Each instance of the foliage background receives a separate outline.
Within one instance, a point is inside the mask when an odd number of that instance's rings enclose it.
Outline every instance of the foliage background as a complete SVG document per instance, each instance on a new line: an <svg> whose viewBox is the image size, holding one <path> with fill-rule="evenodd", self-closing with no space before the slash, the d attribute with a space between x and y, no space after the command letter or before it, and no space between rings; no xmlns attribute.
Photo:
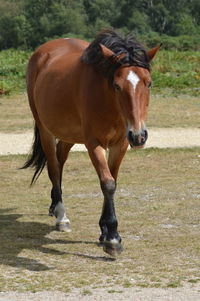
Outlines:
<svg viewBox="0 0 200 301"><path fill-rule="evenodd" d="M120 30L124 33L132 32L142 40L149 48L162 40L166 49L197 50L200 46L200 0L98 0L0 0L0 49L15 48L21 48L26 49L34 48L45 41L52 38L63 36L67 37L74 36L87 39L93 38L96 33L103 28L108 27L113 27Z"/></svg>
<svg viewBox="0 0 200 301"><path fill-rule="evenodd" d="M25 91L25 72L28 59L35 48L42 43L50 39L61 37L75 37L89 40L93 39L97 32L104 28L113 27L124 34L133 33L148 49L163 42L162 50L157 57L153 69L153 92L177 95L181 93L186 94L198 95L200 90L199 84L200 76L200 0L154 0L0 0L0 95L19 93Z"/></svg>

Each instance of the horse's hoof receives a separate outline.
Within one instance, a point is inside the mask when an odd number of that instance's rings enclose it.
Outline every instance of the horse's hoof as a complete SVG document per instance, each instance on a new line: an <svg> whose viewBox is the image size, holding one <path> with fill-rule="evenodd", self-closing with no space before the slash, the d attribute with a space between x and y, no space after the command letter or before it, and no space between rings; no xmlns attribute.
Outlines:
<svg viewBox="0 0 200 301"><path fill-rule="evenodd" d="M56 223L56 230L62 232L71 232L71 230L72 232L71 227L69 222L65 222L63 223Z"/></svg>
<svg viewBox="0 0 200 301"><path fill-rule="evenodd" d="M115 243L108 241L104 241L103 244L103 248L104 252L105 252L112 256L113 257L117 257L123 250L122 244L119 242L113 242Z"/></svg>

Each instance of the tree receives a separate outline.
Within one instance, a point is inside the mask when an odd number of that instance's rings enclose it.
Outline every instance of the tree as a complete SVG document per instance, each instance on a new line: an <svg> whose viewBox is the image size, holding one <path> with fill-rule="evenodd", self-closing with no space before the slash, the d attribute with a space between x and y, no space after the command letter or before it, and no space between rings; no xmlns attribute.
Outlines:
<svg viewBox="0 0 200 301"><path fill-rule="evenodd" d="M21 47L34 48L45 41L52 38L64 36L71 36L85 38L93 38L96 33L104 28L112 27L120 30L126 33L133 32L137 35L148 36L153 36L159 39L159 35L177 36L184 35L194 35L197 37L194 41L198 41L198 35L200 31L200 1L198 0L102 0L0 0L0 48Z"/></svg>
<svg viewBox="0 0 200 301"><path fill-rule="evenodd" d="M30 20L30 25L31 29L29 33L29 39L31 47L35 47L39 44L43 43L46 39L51 38L55 36L59 36L71 34L75 34L84 35L86 31L85 21L86 17L83 4L81 0L77 1L67 0L26 0L25 9L25 15L28 20Z"/></svg>

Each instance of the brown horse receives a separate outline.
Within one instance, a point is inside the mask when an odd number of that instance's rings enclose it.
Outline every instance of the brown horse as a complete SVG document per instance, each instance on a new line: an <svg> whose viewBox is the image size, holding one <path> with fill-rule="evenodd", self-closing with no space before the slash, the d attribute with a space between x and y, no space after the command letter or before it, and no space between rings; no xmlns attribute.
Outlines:
<svg viewBox="0 0 200 301"><path fill-rule="evenodd" d="M92 162L97 172L104 197L104 201L102 213L99 223L101 230L100 241L103 245L104 251L112 255L122 252L121 239L117 231L118 224L114 207L114 195L119 167L129 144L133 147L143 147L147 139L147 130L145 126L145 122L149 100L149 88L151 84L150 67L150 62L158 50L159 46L147 52L134 38L130 37L123 38L110 29L102 32L90 43L77 39L59 39L47 42L38 48L30 59L27 74L27 88L30 107L35 120L35 139L33 145L32 153L22 168L35 167L35 172L32 183L36 180L47 163L49 177L52 183L51 197L52 201L48 214L56 216L56 228L61 231L70 231L70 222L66 215L62 199L61 183L63 166L71 148L75 143L85 144ZM108 161L105 155L107 148L109 150Z"/></svg>

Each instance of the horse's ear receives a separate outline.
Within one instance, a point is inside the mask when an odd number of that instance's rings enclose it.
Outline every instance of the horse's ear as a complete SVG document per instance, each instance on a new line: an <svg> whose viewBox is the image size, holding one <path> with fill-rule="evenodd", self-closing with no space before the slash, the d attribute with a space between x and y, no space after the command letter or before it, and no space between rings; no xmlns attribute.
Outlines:
<svg viewBox="0 0 200 301"><path fill-rule="evenodd" d="M102 52L105 58L106 56L107 58L113 56L114 54L114 52L105 46L101 44L99 44Z"/></svg>
<svg viewBox="0 0 200 301"><path fill-rule="evenodd" d="M123 59L127 54L128 53L122 53L116 56L117 61L119 61Z"/></svg>
<svg viewBox="0 0 200 301"><path fill-rule="evenodd" d="M161 44L155 47L148 51L148 56L150 62L152 59L153 59L157 52L160 48L162 46L162 42Z"/></svg>
<svg viewBox="0 0 200 301"><path fill-rule="evenodd" d="M112 57L113 61L113 62L117 62L124 58L127 54L126 53L122 53L118 55L117 55L111 50L105 46L101 44L99 44L101 48L101 50L104 56L105 57L107 58Z"/></svg>

